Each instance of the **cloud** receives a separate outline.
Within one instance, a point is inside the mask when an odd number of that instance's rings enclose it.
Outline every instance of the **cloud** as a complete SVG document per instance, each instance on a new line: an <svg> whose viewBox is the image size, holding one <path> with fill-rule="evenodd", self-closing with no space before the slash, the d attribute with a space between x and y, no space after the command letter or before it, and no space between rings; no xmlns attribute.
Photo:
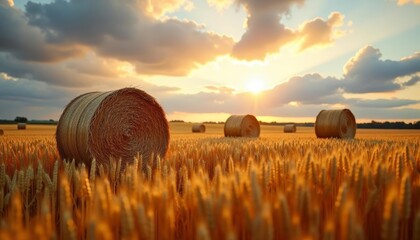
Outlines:
<svg viewBox="0 0 420 240"><path fill-rule="evenodd" d="M221 93L231 94L235 92L235 89L229 87L223 86L206 86L205 88L209 90L215 91Z"/></svg>
<svg viewBox="0 0 420 240"><path fill-rule="evenodd" d="M371 108L395 108L407 106L414 104L420 103L420 101L418 100L402 99L392 98L394 99L372 99L374 100L366 99L349 99L348 101L351 105L356 107Z"/></svg>
<svg viewBox="0 0 420 240"><path fill-rule="evenodd" d="M271 90L269 90L265 93L272 102L277 105L287 104L291 102L297 102L306 104L338 103L336 102L342 100L340 89L342 86L342 81L332 77L327 77L325 78L318 74L309 74L302 76L296 76L291 78L286 82L278 85Z"/></svg>
<svg viewBox="0 0 420 240"><path fill-rule="evenodd" d="M207 0L208 4L211 6L215 7L220 10L223 9L224 9L231 5L236 0Z"/></svg>
<svg viewBox="0 0 420 240"><path fill-rule="evenodd" d="M143 11L147 14L154 17L158 17L162 16L166 13L168 12L172 12L182 7L187 10L192 8L194 4L193 3L192 1L184 0L129 0L131 1L136 5L139 10Z"/></svg>
<svg viewBox="0 0 420 240"><path fill-rule="evenodd" d="M299 33L299 37L302 42L300 48L301 51L316 45L323 45L331 43L334 39L334 35L338 35L340 33L334 30L335 28L340 27L343 23L344 16L338 12L332 12L326 21L320 18L316 18L303 24L301 28Z"/></svg>
<svg viewBox="0 0 420 240"><path fill-rule="evenodd" d="M81 74L69 68L64 64L45 64L37 62L30 62L22 61L12 56L5 54L0 54L0 72L3 72L12 77L19 79L33 80L47 83L52 85L61 86L81 88L83 87L92 86L100 82L105 82L103 78L100 79L95 76Z"/></svg>
<svg viewBox="0 0 420 240"><path fill-rule="evenodd" d="M38 28L28 25L26 18L23 12L18 9L11 6L3 0L0 3L0 51L8 52L22 60L46 62L58 61L70 57L78 56L83 52L83 48L75 44L63 44L59 45L55 44L50 44L45 42L44 34Z"/></svg>
<svg viewBox="0 0 420 240"><path fill-rule="evenodd" d="M138 73L148 75L171 75L175 76L186 75L193 69L218 57L229 53L233 44L232 38L204 31L203 27L191 21L182 21L175 19L166 19L160 20L148 15L148 10L138 6L157 4L153 6L158 8L153 10L160 14L172 6L178 6L186 1L151 1L139 0L125 1L103 0L83 1L72 0L68 1L57 1L46 4L30 2L26 5L26 14L31 25L36 26L45 34L48 42L56 44L80 44L88 47L103 56L129 62L135 66Z"/></svg>
<svg viewBox="0 0 420 240"><path fill-rule="evenodd" d="M398 0L398 5L403 5L412 3L415 4L420 4L420 0Z"/></svg>
<svg viewBox="0 0 420 240"><path fill-rule="evenodd" d="M247 22L247 29L240 40L233 48L231 55L239 59L249 60L253 60L257 59L262 60L270 53L277 52L281 47L295 39L296 36L293 30L286 28L281 22L281 17L289 12L291 7L296 4L302 4L305 0L288 0L284 1L272 0L261 1L257 0L237 0L236 3L242 5L245 9L248 15Z"/></svg>
<svg viewBox="0 0 420 240"><path fill-rule="evenodd" d="M290 15L290 8L295 5L302 5L305 0L289 0L285 1L269 0L265 1L251 0L236 0L237 4L243 6L248 15L246 24L247 28L245 33L242 36L239 42L234 45L231 55L236 58L244 60L262 60L269 54L278 52L283 46L296 41L300 41L300 52L313 46L331 44L335 38L345 33L336 29L343 24L344 15L338 12L332 12L326 21L318 17L305 23L297 30L288 28L281 22L283 17ZM227 1L219 1L222 3L227 4Z"/></svg>
<svg viewBox="0 0 420 240"><path fill-rule="evenodd" d="M380 59L382 55L379 49L377 49L371 46L367 46L358 51L358 53L347 62L344 67L344 74L345 88L346 92L353 93L389 92L399 90L405 86L409 86L414 84L419 80L415 78L404 84L398 83L396 80L397 78L416 74L420 72L420 53L416 53L409 57L398 61L388 60L382 60Z"/></svg>
<svg viewBox="0 0 420 240"><path fill-rule="evenodd" d="M411 119L420 117L420 110L412 106L420 103L420 100L395 98L385 99L374 99L352 98L345 97L345 93L351 93L347 89L355 86L355 78L349 79L347 74L359 75L363 73L360 64L367 64L377 71L387 74L392 74L393 78L405 76L403 80L398 83L399 89L406 87L411 87L419 82L420 77L410 70L416 69L418 54L414 54L399 61L380 60L380 50L369 47L360 50L346 65L348 71L342 78L326 77L316 73L292 77L285 82L279 84L273 88L265 91L256 96L247 92L238 93L232 89L221 86L209 86L205 88L211 91L192 94L168 93L162 95L158 98L168 113L182 112L203 113L220 113L241 114L250 113L258 115L289 117L314 117L322 109L328 109L340 107L347 107L357 114L357 118L384 119ZM388 91L383 85L375 82L371 83L368 77L365 82L359 86L370 86L371 91L375 90L375 92ZM201 103L206 103L206 108L202 107Z"/></svg>
<svg viewBox="0 0 420 240"><path fill-rule="evenodd" d="M111 76L113 71L104 71L103 66L93 66L94 62L87 60L92 52L101 57L123 61L130 62L139 74L146 74L174 75L178 76L187 74L193 69L214 59L218 56L230 53L233 40L229 37L203 31L203 27L193 22L173 19L160 20L153 17L183 6L190 2L183 0L155 0L151 1L139 0L132 0L121 2L111 0L97 1L55 1L47 4L30 2L26 3L26 13L10 6L7 1L3 0L0 3L0 52L8 53L20 60L25 67L12 67L17 70L11 75L24 75L34 71L41 76L41 70L28 71L29 66L37 62L54 62L75 59L68 67L85 73ZM9 63L0 61L0 65L6 65ZM27 71L18 73L19 68ZM19 61L13 60L16 64L21 65ZM5 71L6 66L0 67ZM99 71L92 68L101 68ZM84 67L82 62L87 63ZM44 69L50 66L45 65ZM43 77L37 79L47 79Z"/></svg>
<svg viewBox="0 0 420 240"><path fill-rule="evenodd" d="M416 75L414 76L412 76L411 79L406 82L403 83L403 84L405 87L412 86L416 84L420 81L420 76Z"/></svg>

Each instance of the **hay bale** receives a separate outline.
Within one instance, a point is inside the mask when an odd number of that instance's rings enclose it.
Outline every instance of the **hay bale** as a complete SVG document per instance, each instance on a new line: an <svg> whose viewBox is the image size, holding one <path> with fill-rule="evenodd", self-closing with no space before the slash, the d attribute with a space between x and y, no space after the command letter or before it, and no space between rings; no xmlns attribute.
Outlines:
<svg viewBox="0 0 420 240"><path fill-rule="evenodd" d="M224 133L225 137L259 137L260 133L260 125L258 121L255 116L251 115L231 115L226 121L224 127Z"/></svg>
<svg viewBox="0 0 420 240"><path fill-rule="evenodd" d="M89 165L94 157L98 163L108 163L110 158L115 159L122 159L123 165L133 162L134 157L138 154L142 155L144 165L151 157L164 156L167 150L169 141L169 127L163 110L153 97L142 91L135 88L125 88L120 90L105 92L93 92L81 95L72 100L66 107L58 122L56 133L56 139L58 148L60 155L63 159L72 159Z"/></svg>
<svg viewBox="0 0 420 240"><path fill-rule="evenodd" d="M195 133L204 133L206 130L206 128L204 124L193 124L192 127L192 132Z"/></svg>
<svg viewBox="0 0 420 240"><path fill-rule="evenodd" d="M20 130L26 130L26 123L18 123L17 125L17 129Z"/></svg>
<svg viewBox="0 0 420 240"><path fill-rule="evenodd" d="M0 136L4 135L4 133L3 129L0 129Z"/></svg>
<svg viewBox="0 0 420 240"><path fill-rule="evenodd" d="M296 131L296 125L294 124L286 124L284 127L284 133L295 133Z"/></svg>
<svg viewBox="0 0 420 240"><path fill-rule="evenodd" d="M356 124L355 117L349 109L343 109L341 110L324 110L320 111L316 118L315 127L315 133L318 138L327 138L331 137L336 138L354 138L356 131Z"/></svg>

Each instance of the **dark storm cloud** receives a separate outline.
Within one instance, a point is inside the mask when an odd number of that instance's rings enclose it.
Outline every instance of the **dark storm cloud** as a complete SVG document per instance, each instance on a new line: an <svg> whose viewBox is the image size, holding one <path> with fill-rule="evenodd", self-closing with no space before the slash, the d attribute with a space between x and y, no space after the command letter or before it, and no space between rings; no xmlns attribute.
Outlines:
<svg viewBox="0 0 420 240"><path fill-rule="evenodd" d="M418 81L418 77L413 76L411 80L404 84L399 83L395 80L399 77L409 76L420 72L420 53L417 53L407 58L398 61L388 60L382 60L380 59L382 55L379 49L377 49L371 46L368 46L363 48L352 58L348 61L344 67L344 74L345 88L346 92L353 93L389 92L399 90L406 86L415 85Z"/></svg>
<svg viewBox="0 0 420 240"><path fill-rule="evenodd" d="M233 41L230 37L204 31L202 27L191 21L182 21L174 19L158 20L146 14L146 9L139 9L139 4L146 1L131 1L97 0L87 1L71 0L69 1L57 1L47 4L29 2L26 6L26 13L30 23L42 30L49 42L57 44L81 44L94 49L101 55L129 62L136 66L137 72L141 74L184 75L194 68L213 60L218 56L226 54L230 52Z"/></svg>

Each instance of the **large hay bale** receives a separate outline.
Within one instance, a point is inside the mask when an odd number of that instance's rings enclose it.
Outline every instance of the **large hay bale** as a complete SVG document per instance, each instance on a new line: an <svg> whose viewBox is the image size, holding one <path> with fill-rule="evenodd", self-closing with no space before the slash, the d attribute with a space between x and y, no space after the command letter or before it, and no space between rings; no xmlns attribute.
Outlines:
<svg viewBox="0 0 420 240"><path fill-rule="evenodd" d="M17 125L17 129L20 130L25 130L26 128L26 123L18 123Z"/></svg>
<svg viewBox="0 0 420 240"><path fill-rule="evenodd" d="M343 109L341 110L324 110L320 111L316 118L315 127L315 133L318 138L331 138L329 137L338 138L354 138L356 131L356 124L355 117L349 109Z"/></svg>
<svg viewBox="0 0 420 240"><path fill-rule="evenodd" d="M259 137L260 133L260 125L258 121L255 116L251 115L231 115L226 121L224 127L224 135L227 137Z"/></svg>
<svg viewBox="0 0 420 240"><path fill-rule="evenodd" d="M192 132L195 133L204 133L206 130L206 128L204 124L193 124L192 127Z"/></svg>
<svg viewBox="0 0 420 240"><path fill-rule="evenodd" d="M284 133L295 133L296 131L296 125L294 124L286 124L284 127Z"/></svg>
<svg viewBox="0 0 420 240"><path fill-rule="evenodd" d="M133 162L134 156L140 154L143 159L143 164L147 163L151 156L157 157L158 156L163 157L166 153L169 141L169 127L163 110L153 97L142 91L135 88L125 88L120 90L105 92L93 92L81 95L72 100L66 107L58 123L56 133L57 144L60 155L63 159L72 159L90 165L91 160L94 158L100 163L108 163L109 159L122 159L123 165Z"/></svg>
<svg viewBox="0 0 420 240"><path fill-rule="evenodd" d="M0 136L4 135L4 133L3 129L0 129Z"/></svg>

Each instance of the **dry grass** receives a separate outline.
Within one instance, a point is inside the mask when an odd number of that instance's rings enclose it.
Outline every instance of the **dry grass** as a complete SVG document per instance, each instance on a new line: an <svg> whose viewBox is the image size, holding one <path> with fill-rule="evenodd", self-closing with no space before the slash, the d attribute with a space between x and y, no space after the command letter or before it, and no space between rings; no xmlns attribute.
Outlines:
<svg viewBox="0 0 420 240"><path fill-rule="evenodd" d="M148 166L145 171L139 170L143 160L140 156L120 174L121 161L111 161L107 166L94 162L90 169L72 162L63 162L59 159L53 135L54 129L44 129L45 135L33 130L36 126L28 125L28 136L17 135L4 127L5 133L0 142L0 239L20 238L93 239L304 239L413 239L419 236L420 196L420 131L359 130L356 140L316 139L313 128L299 127L295 135L284 133L282 127L262 126L260 139L247 138L235 139L223 137L223 125L208 125L206 133L198 135L191 133L191 124L171 124L171 141L167 155L154 166Z"/></svg>

